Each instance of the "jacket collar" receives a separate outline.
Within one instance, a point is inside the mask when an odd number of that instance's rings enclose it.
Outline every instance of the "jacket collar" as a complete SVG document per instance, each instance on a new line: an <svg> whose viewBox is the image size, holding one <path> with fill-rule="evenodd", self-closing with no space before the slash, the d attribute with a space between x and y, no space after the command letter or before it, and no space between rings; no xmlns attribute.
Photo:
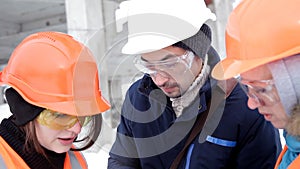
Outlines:
<svg viewBox="0 0 300 169"><path fill-rule="evenodd" d="M216 85L217 83L218 82L214 79L208 78L208 79L202 87L200 88L198 98L198 104L196 100L194 104L197 104L197 108L198 110L197 114L200 113L204 112L207 108L207 105L209 101L211 98L211 91L212 87ZM149 75L145 75L139 80L138 85L138 92L140 92L140 94L147 96L149 96L151 92L152 91L156 89L160 90L152 80L150 76ZM195 117L195 113L187 115L183 115L176 120L182 120L184 121ZM168 98L168 102L171 103L170 99L166 96Z"/></svg>

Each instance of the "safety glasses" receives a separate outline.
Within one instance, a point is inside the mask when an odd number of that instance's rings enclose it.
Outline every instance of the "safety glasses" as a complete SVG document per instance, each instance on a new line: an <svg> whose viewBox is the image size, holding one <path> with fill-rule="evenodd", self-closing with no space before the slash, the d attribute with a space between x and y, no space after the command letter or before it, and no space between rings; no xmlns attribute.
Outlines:
<svg viewBox="0 0 300 169"><path fill-rule="evenodd" d="M254 99L262 105L270 106L278 102L279 100L279 98L277 94L276 93L275 84L273 80L257 80L253 81L242 79L240 76L236 78L238 80L240 85L243 90L250 98Z"/></svg>
<svg viewBox="0 0 300 169"><path fill-rule="evenodd" d="M155 76L158 73L164 76L168 76L166 75L171 74L181 73L185 71L191 67L194 56L193 52L189 51L186 51L183 55L179 56L173 55L168 55L168 59L164 60L156 61L147 61L142 58L142 56L138 56L134 59L134 63L137 69L142 72L146 74L153 75Z"/></svg>
<svg viewBox="0 0 300 169"><path fill-rule="evenodd" d="M81 117L68 115L60 113L48 109L44 109L37 118L37 121L42 125L44 125L52 129L57 130L61 130L68 129L72 127L78 122L79 122L81 126L86 126L91 119L91 116L85 116Z"/></svg>

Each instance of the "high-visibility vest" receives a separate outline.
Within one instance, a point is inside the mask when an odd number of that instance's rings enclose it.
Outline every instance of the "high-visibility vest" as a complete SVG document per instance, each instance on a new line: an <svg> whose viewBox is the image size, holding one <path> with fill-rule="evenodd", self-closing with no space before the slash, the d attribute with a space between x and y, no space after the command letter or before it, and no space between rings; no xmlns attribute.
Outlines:
<svg viewBox="0 0 300 169"><path fill-rule="evenodd" d="M292 162L288 167L287 169L299 169L300 167L300 155L298 155L298 157L293 161ZM277 160L275 167L275 169L278 169L280 163L281 163L283 156L287 150L288 149L286 145L285 144L284 148L280 154Z"/></svg>
<svg viewBox="0 0 300 169"><path fill-rule="evenodd" d="M3 169L30 169L30 168L20 156L12 149L2 137L0 137L0 168ZM66 153L66 156L64 164L64 169L88 169L87 164L84 158L80 152L76 152L70 151Z"/></svg>

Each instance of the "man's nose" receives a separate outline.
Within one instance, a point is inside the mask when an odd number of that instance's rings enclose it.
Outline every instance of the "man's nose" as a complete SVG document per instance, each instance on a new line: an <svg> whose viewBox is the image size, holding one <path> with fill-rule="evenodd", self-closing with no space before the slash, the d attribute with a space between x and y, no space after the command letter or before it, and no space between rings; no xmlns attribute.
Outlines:
<svg viewBox="0 0 300 169"><path fill-rule="evenodd" d="M156 72L152 77L154 78L152 78L156 85L159 86L163 86L169 79L170 78L166 77L166 75L163 75L162 72Z"/></svg>

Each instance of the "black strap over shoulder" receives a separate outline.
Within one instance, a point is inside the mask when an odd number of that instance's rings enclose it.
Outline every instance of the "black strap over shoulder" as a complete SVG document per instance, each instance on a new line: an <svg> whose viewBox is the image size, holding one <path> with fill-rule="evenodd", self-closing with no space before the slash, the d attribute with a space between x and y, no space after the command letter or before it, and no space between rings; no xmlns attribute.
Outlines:
<svg viewBox="0 0 300 169"><path fill-rule="evenodd" d="M215 91L214 90L212 98L214 99L213 102L214 106L211 106L211 100L208 104L208 107L206 111L205 111L199 115L198 116L194 125L186 142L183 148L177 156L171 165L170 169L177 169L182 159L186 153L187 149L192 142L202 129L206 121L207 121L208 115L212 116L214 115L210 115L214 113L219 106L222 101L228 97L236 85L237 83L235 79L228 79L230 80L222 81L218 81L218 84Z"/></svg>

